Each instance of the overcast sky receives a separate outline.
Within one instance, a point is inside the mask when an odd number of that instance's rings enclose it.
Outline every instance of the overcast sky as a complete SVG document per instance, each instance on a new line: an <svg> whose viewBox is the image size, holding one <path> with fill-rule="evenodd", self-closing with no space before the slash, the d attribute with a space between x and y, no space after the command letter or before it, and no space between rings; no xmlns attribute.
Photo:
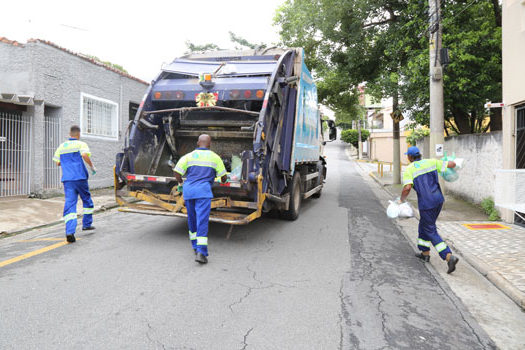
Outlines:
<svg viewBox="0 0 525 350"><path fill-rule="evenodd" d="M184 53L186 40L197 44L214 43L223 48L232 48L227 32L231 31L253 42L277 43L278 39L277 28L273 26L273 19L276 10L285 0L224 0L220 1L202 0L177 1L157 0L144 1L100 0L79 1L45 0L0 0L2 4L0 8L0 35L23 43L32 38L48 40L73 51L97 56L101 59L122 65L129 73L147 81L153 79L159 71L162 63L170 61Z"/></svg>

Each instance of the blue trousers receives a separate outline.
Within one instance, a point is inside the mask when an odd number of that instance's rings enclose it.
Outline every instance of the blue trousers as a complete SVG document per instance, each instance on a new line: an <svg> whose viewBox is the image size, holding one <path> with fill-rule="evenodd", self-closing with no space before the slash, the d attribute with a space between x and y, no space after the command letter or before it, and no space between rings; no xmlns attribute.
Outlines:
<svg viewBox="0 0 525 350"><path fill-rule="evenodd" d="M94 211L94 205L89 191L88 180L79 180L77 181L64 181L63 183L65 194L65 202L63 214L63 219L66 225L66 235L72 235L75 233L77 224L77 215L76 211L78 196L82 199L83 205L83 216L82 223L84 228L91 227L93 220L92 216Z"/></svg>
<svg viewBox="0 0 525 350"><path fill-rule="evenodd" d="M447 255L447 254L452 252L437 232L436 222L442 208L442 204L438 206L438 207L426 210L419 210L420 214L420 219L418 231L419 232L418 241L418 247L420 251L429 251L432 244L444 261Z"/></svg>
<svg viewBox="0 0 525 350"><path fill-rule="evenodd" d="M209 218L211 207L211 198L202 198L200 199L189 199L185 200L185 204L187 211L188 218L189 236L194 250L208 257L208 236L207 238L208 230Z"/></svg>

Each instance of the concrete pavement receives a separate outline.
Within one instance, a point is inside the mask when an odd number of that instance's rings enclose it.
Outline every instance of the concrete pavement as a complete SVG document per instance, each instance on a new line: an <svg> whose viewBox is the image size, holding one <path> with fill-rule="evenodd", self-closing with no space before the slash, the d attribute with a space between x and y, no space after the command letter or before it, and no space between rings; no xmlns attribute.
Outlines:
<svg viewBox="0 0 525 350"><path fill-rule="evenodd" d="M18 197L10 197L0 198L0 236L10 235L45 226L62 223L64 200L64 195L45 199ZM116 206L113 189L99 189L91 191L95 207L95 212L105 211ZM82 213L82 202L79 197L77 208L77 213Z"/></svg>
<svg viewBox="0 0 525 350"><path fill-rule="evenodd" d="M489 314L483 304L478 306L482 311L471 308L479 287L464 286L461 298L449 286L455 280L445 280L438 270L413 258L413 249L396 223L386 218L382 204L385 194L347 158L342 143L332 143L327 148L329 164L327 182L321 198L304 201L299 219L293 223L266 216L246 226L234 228L231 240L225 240L228 227L216 224L210 225L210 263L204 267L196 264L188 241L186 224L183 219L108 212L95 217L96 231L88 234L79 231L77 243L62 246L0 268L0 348L53 349L57 348L196 349L378 349L382 348L439 349L469 349L514 348L522 338L516 329L500 321L499 310L504 310L510 324L524 324L524 319L509 312L508 306L495 297L492 284L481 286L496 310ZM64 240L62 227L52 227L24 233L0 240L0 261L56 244L53 239ZM458 276L468 278L466 263L458 268Z"/></svg>

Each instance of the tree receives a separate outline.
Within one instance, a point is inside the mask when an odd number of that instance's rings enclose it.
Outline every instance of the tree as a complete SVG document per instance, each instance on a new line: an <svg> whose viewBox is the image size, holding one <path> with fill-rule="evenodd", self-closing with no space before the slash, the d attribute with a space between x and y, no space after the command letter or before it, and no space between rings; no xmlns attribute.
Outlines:
<svg viewBox="0 0 525 350"><path fill-rule="evenodd" d="M429 97L428 92L428 14L422 2L395 0L288 0L277 12L275 23L281 27L281 37L284 45L304 47L307 54L307 64L314 69L317 77L326 82L324 100L328 102L329 96L339 97L341 81L331 80L331 75L337 72L346 85L346 91L351 92L361 82L367 82L367 92L378 98L393 97L396 110L397 102L401 101L399 108L409 112L417 122L428 126ZM445 72L445 100L446 120L459 134L480 131L484 114L483 106L487 99L495 101L501 99L501 11L498 2L483 0L468 3L464 1L452 0L443 3L443 45L450 48L452 61Z"/></svg>
<svg viewBox="0 0 525 350"><path fill-rule="evenodd" d="M187 48L185 54L195 53L196 52L200 52L211 51L220 50L220 47L215 44L211 43L207 43L202 45L195 44L189 41L186 41L185 44Z"/></svg>

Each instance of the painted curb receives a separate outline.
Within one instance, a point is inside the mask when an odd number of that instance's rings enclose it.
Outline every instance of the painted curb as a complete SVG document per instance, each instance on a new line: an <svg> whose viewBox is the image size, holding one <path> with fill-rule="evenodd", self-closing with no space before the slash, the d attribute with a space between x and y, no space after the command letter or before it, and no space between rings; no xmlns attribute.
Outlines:
<svg viewBox="0 0 525 350"><path fill-rule="evenodd" d="M497 288L505 294L519 306L523 310L525 310L525 294L517 288L497 271L492 269L491 267L474 256L464 252L456 246L452 240L445 238L446 243L455 251L457 251L465 260L471 266L494 285ZM377 176L370 172L369 175L381 188L391 196L395 197L385 186ZM396 224L405 237L410 243L410 237L401 226ZM419 220L419 212L415 207L416 218Z"/></svg>

